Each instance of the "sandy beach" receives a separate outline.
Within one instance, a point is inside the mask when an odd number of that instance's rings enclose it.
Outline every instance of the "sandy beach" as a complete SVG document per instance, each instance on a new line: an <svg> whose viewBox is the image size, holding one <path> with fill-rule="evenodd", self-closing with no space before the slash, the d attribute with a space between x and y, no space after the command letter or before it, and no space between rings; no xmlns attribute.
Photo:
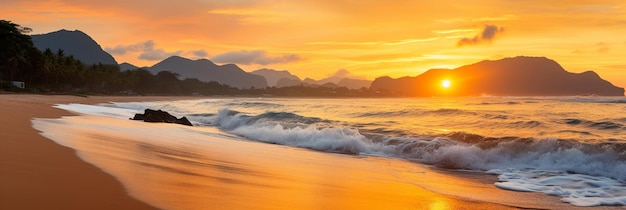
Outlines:
<svg viewBox="0 0 626 210"><path fill-rule="evenodd" d="M203 162L193 162L194 152L193 147L196 136L190 133L187 137L192 144L170 151L163 147L155 149L154 145L120 134L95 130L65 128L71 136L97 136L121 147L140 147L141 156L147 158L146 162L129 164L115 160L111 154L98 154L97 148L77 155L74 150L60 145L42 136L32 126L31 118L57 118L74 114L51 107L55 104L64 103L94 104L106 102L172 100L186 98L164 97L94 97L19 95L0 95L0 203L0 209L262 209L502 209L517 208L574 209L571 205L559 202L559 198L536 193L522 193L498 189L493 184L496 177L470 173L450 173L406 161L384 158L331 154L264 143L203 137L202 141L210 146L211 155L202 155ZM76 118L65 119L71 122L97 125L116 124L122 127L136 127L138 122L126 120L113 121L100 117ZM137 173L134 177L124 176L125 173ZM184 159L177 155L181 150L185 153ZM163 173L163 168L177 173ZM145 129L155 129L153 125L146 125ZM190 183L203 183L192 187ZM189 130L197 133L203 130Z"/></svg>
<svg viewBox="0 0 626 210"><path fill-rule="evenodd" d="M51 107L59 103L84 103L89 104L113 101L157 100L165 98L161 97L130 98L126 97L93 97L24 95L7 94L0 96L0 146L0 209L155 209L149 205L128 196L123 186L112 176L103 172L102 170L79 159L73 150L57 144L41 136L31 125L31 119L35 117L50 118L73 115L66 111Z"/></svg>

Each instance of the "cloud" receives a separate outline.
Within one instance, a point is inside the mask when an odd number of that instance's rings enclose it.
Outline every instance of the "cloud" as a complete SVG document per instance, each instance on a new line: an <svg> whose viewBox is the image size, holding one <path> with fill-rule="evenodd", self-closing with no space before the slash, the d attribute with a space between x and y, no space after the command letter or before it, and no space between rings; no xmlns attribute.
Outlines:
<svg viewBox="0 0 626 210"><path fill-rule="evenodd" d="M162 60L169 57L176 55L179 55L183 52L181 51L171 52L167 52L162 49L151 49L149 50L144 50L140 55L138 58L144 60L149 60L153 61L158 60Z"/></svg>
<svg viewBox="0 0 626 210"><path fill-rule="evenodd" d="M331 78L342 78L359 79L365 79L365 77L360 76L352 74L352 73L345 69L340 69L335 72L335 73L328 77Z"/></svg>
<svg viewBox="0 0 626 210"><path fill-rule="evenodd" d="M482 30L481 34L477 35L472 38L467 38L467 37L460 39L457 43L457 47L461 47L467 45L475 45L483 43L490 43L495 39L496 35L501 33L504 31L504 27L499 27L495 25L485 25L484 29Z"/></svg>
<svg viewBox="0 0 626 210"><path fill-rule="evenodd" d="M129 52L137 52L147 48L153 48L155 43L151 40L149 40L144 42L135 44L127 45L118 45L112 48L106 47L105 46L105 51L106 51L114 55L124 55L128 53Z"/></svg>
<svg viewBox="0 0 626 210"><path fill-rule="evenodd" d="M330 77L348 77L352 75L348 70L344 69L341 69L337 71Z"/></svg>
<svg viewBox="0 0 626 210"><path fill-rule="evenodd" d="M198 50L196 51L191 51L191 52L194 56L201 57L207 57L208 55L208 53L204 50Z"/></svg>
<svg viewBox="0 0 626 210"><path fill-rule="evenodd" d="M273 57L272 56L268 56L266 52L262 50L257 50L249 51L244 50L240 51L229 52L217 55L211 58L212 61L219 63L231 63L248 65L251 64L258 64L265 65L277 63L286 63L300 60L300 57L294 54L290 54L281 56L277 56Z"/></svg>
<svg viewBox="0 0 626 210"><path fill-rule="evenodd" d="M130 52L140 52L139 59L152 61L157 60L161 60L171 56L183 54L183 51L168 52L163 49L159 48L155 48L155 44L153 40L149 40L147 41L129 45L118 45L112 48L106 47L104 50L114 55L124 55ZM202 50L191 52L196 55L204 53L207 54Z"/></svg>

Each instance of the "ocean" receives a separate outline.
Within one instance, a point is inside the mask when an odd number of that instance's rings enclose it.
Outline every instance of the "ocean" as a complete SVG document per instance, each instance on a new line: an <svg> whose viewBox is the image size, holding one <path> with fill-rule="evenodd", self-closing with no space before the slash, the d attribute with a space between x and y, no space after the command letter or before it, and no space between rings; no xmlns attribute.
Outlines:
<svg viewBox="0 0 626 210"><path fill-rule="evenodd" d="M451 171L468 171L496 176L498 181L492 184L503 190L544 193L548 196L559 196L561 201L577 206L626 205L626 98L582 97L462 97L458 98L360 98L338 99L300 98L216 98L176 101L118 103L114 102L96 105L60 104L55 107L83 114L85 118L33 119L34 127L44 135L60 144L76 149L83 159L90 154L80 152L82 143L72 139L72 128L93 129L124 139L125 134L136 138L155 138L168 135L173 142L186 139L200 139L204 136L221 138L231 141L254 141L308 149L320 152L357 156L399 159ZM92 135L98 141L92 145L93 152L102 153L117 161L138 162L128 156L115 156L129 150L153 151L187 157L177 161L182 164L201 165L183 150L172 148L157 148L149 143L127 147L110 146L124 143ZM178 117L185 116L195 125L193 129L184 129L179 126L152 126L147 130L137 127L140 122L127 120L136 113L142 113L145 108L164 110ZM141 163L159 169L174 170L172 166ZM200 143L189 141L187 150L202 147ZM194 173L181 169L176 169L178 173ZM105 120L117 119L113 124ZM224 168L226 172L237 168Z"/></svg>

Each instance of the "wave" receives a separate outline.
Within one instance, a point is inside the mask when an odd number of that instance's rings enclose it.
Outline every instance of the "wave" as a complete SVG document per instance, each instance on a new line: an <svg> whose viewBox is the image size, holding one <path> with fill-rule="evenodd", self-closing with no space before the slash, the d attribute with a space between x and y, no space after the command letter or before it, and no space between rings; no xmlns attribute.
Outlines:
<svg viewBox="0 0 626 210"><path fill-rule="evenodd" d="M385 118L399 116L404 116L408 115L417 116L427 115L436 116L447 116L470 115L479 115L475 112L469 111L461 109L445 108L432 110L418 109L406 109L394 111L380 111L361 113L355 113L355 117L363 118L370 117L380 117Z"/></svg>
<svg viewBox="0 0 626 210"><path fill-rule="evenodd" d="M621 196L626 196L626 144L613 143L595 144L586 144L569 140L521 138L515 137L491 138L478 135L459 132L437 136L429 136L425 135L409 137L400 135L398 131L382 129L365 130L365 135L359 129L346 126L335 126L331 123L317 124L326 120L302 116L291 113L266 113L255 116L250 116L228 109L221 109L218 114L212 117L211 124L219 127L231 133L263 142L294 146L329 152L349 154L372 155L406 159L449 169L457 169L487 171L501 175L496 185L505 189L535 191L562 196L564 201L580 206L616 204L616 199L620 201ZM610 188L600 188L591 186L581 187L577 183L595 183L599 179L607 179L601 183L613 182L621 184ZM559 176L545 176L546 179L528 179L537 173L549 171L559 174ZM597 199L575 199L579 197L589 197L590 192L600 193ZM546 180L562 180L554 186ZM626 206L626 201L617 204ZM557 186L561 193L555 192Z"/></svg>
<svg viewBox="0 0 626 210"><path fill-rule="evenodd" d="M271 108L275 108L282 107L282 105L273 103L259 102L232 102L234 103L230 103L226 104L226 106L230 106L247 107L254 107Z"/></svg>
<svg viewBox="0 0 626 210"><path fill-rule="evenodd" d="M359 113L355 116L360 118L373 117L388 117L399 116L404 115L412 113L411 112L407 110L402 110L398 111L381 111L373 112Z"/></svg>
<svg viewBox="0 0 626 210"><path fill-rule="evenodd" d="M626 98L577 98L573 99L567 99L562 101L570 102L574 102L591 103L614 103L621 104L626 103Z"/></svg>
<svg viewBox="0 0 626 210"><path fill-rule="evenodd" d="M477 113L460 109L441 108L443 109L430 110L418 109L409 109L394 111L382 111L362 113L358 113L355 117L381 117L385 118L389 117L409 115L414 115L418 116L423 115L446 116L457 115L477 115Z"/></svg>
<svg viewBox="0 0 626 210"><path fill-rule="evenodd" d="M443 108L441 109L426 111L423 112L424 114L441 115L447 116L452 115L477 115L477 113L469 111L458 109Z"/></svg>
<svg viewBox="0 0 626 210"><path fill-rule="evenodd" d="M506 115L502 114L484 114L482 117L486 119L499 119L504 120L510 118Z"/></svg>
<svg viewBox="0 0 626 210"><path fill-rule="evenodd" d="M489 102L473 103L469 103L465 105L515 105L522 104L522 102L511 101L508 101L504 102Z"/></svg>
<svg viewBox="0 0 626 210"><path fill-rule="evenodd" d="M564 119L563 121L564 123L569 125L576 126L580 125L585 126L589 128L595 129L606 130L616 129L620 129L624 127L624 125L616 122L608 121L601 121L597 122L588 120L576 119ZM619 118L618 121L620 120Z"/></svg>
<svg viewBox="0 0 626 210"><path fill-rule="evenodd" d="M531 121L519 121L511 122L506 125L506 127L513 128L534 128L541 127L543 124L541 122L533 120L529 120Z"/></svg>
<svg viewBox="0 0 626 210"><path fill-rule="evenodd" d="M499 182L494 184L498 187L509 190L528 192L541 192L550 195L563 197L562 201L578 206L590 206L609 205L613 206L626 205L626 187L623 183L616 180L604 177L591 176L582 174L576 174L560 171L533 170L525 169L507 169L503 170L492 170L488 172L499 174Z"/></svg>
<svg viewBox="0 0 626 210"><path fill-rule="evenodd" d="M486 170L511 167L522 168L556 169L584 174L604 176L626 181L626 145L618 143L592 144L585 144L568 140L522 138L514 137L492 138L460 132L437 136L420 136L408 137L394 134L402 134L398 131L381 129L368 129L364 135L359 129L345 126L336 126L330 121L312 117L306 117L291 113L279 113L269 112L254 116L250 116L228 109L221 109L217 115L211 117L211 124L219 127L229 132L260 141L296 146L325 151L338 152L343 152L351 154L372 154L409 159L454 169ZM530 122L525 124L535 125Z"/></svg>

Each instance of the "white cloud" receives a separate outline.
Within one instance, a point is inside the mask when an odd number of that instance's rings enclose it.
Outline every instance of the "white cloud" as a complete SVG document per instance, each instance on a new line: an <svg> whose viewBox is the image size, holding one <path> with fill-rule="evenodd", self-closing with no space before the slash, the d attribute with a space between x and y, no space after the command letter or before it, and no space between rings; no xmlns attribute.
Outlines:
<svg viewBox="0 0 626 210"><path fill-rule="evenodd" d="M106 47L104 50L114 55L124 55L130 52L140 52L139 59L146 60L152 60L150 61L158 60L162 60L168 57L176 55L180 55L184 53L184 51L180 51L168 52L161 48L155 48L155 43L152 39L147 41L128 45L118 45L112 48ZM203 54L208 54L203 50L199 50L197 51L192 51L191 53L199 56Z"/></svg>
<svg viewBox="0 0 626 210"><path fill-rule="evenodd" d="M261 50L257 50L249 51L243 50L241 51L237 51L229 52L217 55L211 58L212 61L219 63L231 63L248 65L251 64L258 64L265 65L277 63L286 63L295 61L300 60L300 57L294 54L290 54L279 56L269 56L265 51Z"/></svg>

